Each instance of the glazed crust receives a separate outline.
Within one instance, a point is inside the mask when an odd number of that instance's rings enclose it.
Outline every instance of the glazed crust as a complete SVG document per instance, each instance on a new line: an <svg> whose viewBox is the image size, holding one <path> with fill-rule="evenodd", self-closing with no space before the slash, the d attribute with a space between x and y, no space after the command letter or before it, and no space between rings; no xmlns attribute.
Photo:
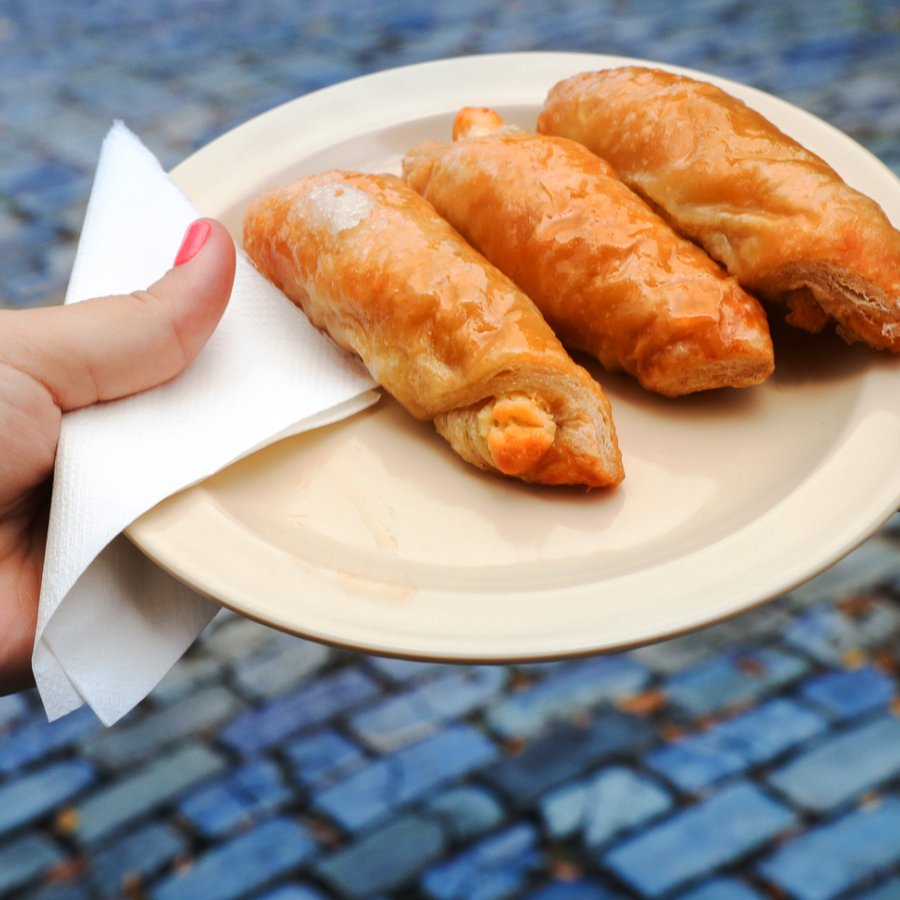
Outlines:
<svg viewBox="0 0 900 900"><path fill-rule="evenodd" d="M848 186L824 161L781 132L763 116L711 84L654 69L627 67L579 74L552 87L538 120L538 131L575 139L608 161L627 184L642 195L682 233L702 246L749 290L765 298L786 301L791 311L788 320L800 327L816 331L832 320L847 341L862 341L876 348L900 351L900 234L875 202Z"/></svg>
<svg viewBox="0 0 900 900"><path fill-rule="evenodd" d="M532 303L518 288L470 247L423 199L394 176L331 171L266 192L253 202L244 223L244 248L257 267L342 347L359 355L377 381L417 418L432 421L458 454L475 465L533 482L608 486L620 482L623 471L609 404L599 385L571 359Z"/></svg>
<svg viewBox="0 0 900 900"><path fill-rule="evenodd" d="M727 386L743 387L761 382L773 371L773 351L763 308L699 248L680 236L615 176L610 166L577 142L504 128L502 119L490 109L462 109L454 125L455 144L427 143L407 153L403 163L404 178L480 251L511 278L533 299L564 344L595 356L609 370L624 370L648 389L670 396Z"/></svg>

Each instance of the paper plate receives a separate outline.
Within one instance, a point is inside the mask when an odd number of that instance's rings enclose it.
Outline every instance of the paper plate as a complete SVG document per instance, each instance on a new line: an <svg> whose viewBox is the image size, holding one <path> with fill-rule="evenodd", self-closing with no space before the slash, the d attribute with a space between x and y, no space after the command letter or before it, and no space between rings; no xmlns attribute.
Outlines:
<svg viewBox="0 0 900 900"><path fill-rule="evenodd" d="M156 507L129 528L130 538L155 561L190 586L251 618L308 638L379 654L456 661L536 660L607 651L662 639L736 614L789 589L835 562L879 527L900 504L900 370L897 359L825 337L776 332L777 374L762 387L668 400L645 393L628 380L592 369L611 397L627 474L621 489L610 492L531 487L480 472L460 461L430 427L413 420L389 398L350 420L270 447ZM597 55L530 53L456 59L379 73L305 96L242 125L189 158L172 173L201 210L223 220L238 237L246 204L260 189L330 167L398 172L403 153L423 139L448 139L453 115L463 105L493 105L513 123L532 128L545 93L556 81L573 73L640 61ZM863 148L821 120L757 90L684 69L674 69L718 83L828 160L853 185L878 200L895 223L900 222L900 185L891 172Z"/></svg>

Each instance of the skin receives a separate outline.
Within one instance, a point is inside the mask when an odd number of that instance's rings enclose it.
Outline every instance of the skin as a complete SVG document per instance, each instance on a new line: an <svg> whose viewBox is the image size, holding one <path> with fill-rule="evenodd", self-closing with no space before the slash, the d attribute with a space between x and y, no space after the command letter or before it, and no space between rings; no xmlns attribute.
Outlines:
<svg viewBox="0 0 900 900"><path fill-rule="evenodd" d="M10 693L34 685L31 665L46 537L52 474L63 413L104 401L124 397L166 382L181 372L197 355L222 316L231 291L235 265L234 243L224 226L211 220L202 220L208 223L209 235L193 257L169 270L161 279L147 289L66 306L18 311L0 310L0 693Z"/></svg>

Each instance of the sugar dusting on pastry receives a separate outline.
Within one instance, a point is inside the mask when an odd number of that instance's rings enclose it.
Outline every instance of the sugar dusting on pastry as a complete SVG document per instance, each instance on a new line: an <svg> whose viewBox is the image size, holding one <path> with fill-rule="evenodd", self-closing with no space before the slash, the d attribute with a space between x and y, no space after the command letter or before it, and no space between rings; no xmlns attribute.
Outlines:
<svg viewBox="0 0 900 900"><path fill-rule="evenodd" d="M305 207L304 212L318 227L327 227L333 235L353 228L370 215L375 206L373 198L367 193L352 185L337 183L315 185L302 200Z"/></svg>

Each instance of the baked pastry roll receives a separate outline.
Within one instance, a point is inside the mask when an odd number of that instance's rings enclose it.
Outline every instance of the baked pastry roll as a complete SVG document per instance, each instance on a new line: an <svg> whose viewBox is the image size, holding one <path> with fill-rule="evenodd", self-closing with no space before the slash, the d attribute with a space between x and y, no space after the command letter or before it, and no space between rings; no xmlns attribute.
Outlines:
<svg viewBox="0 0 900 900"><path fill-rule="evenodd" d="M574 138L608 161L623 180L662 213L682 233L701 245L751 292L788 302L790 323L815 332L832 320L847 342L862 341L879 349L900 350L900 234L875 202L848 186L828 164L787 136L756 111L711 84L654 69L627 67L579 74L552 87L538 120L538 131Z"/></svg>
<svg viewBox="0 0 900 900"><path fill-rule="evenodd" d="M699 248L678 235L614 174L609 165L576 142L509 129L494 110L467 108L456 117L453 144L426 143L408 152L403 163L404 179L425 197L460 233L529 295L566 346L594 355L608 370L624 370L648 389L671 397L726 386L742 387L759 383L773 371L773 351L763 308Z"/></svg>
<svg viewBox="0 0 900 900"><path fill-rule="evenodd" d="M264 193L253 201L244 223L244 248L257 267L342 347L359 355L374 377L416 418L431 421L461 457L477 466L532 482L610 486L622 480L623 470L609 403L598 383L571 359L529 298L466 243L432 207L395 176L328 171Z"/></svg>

